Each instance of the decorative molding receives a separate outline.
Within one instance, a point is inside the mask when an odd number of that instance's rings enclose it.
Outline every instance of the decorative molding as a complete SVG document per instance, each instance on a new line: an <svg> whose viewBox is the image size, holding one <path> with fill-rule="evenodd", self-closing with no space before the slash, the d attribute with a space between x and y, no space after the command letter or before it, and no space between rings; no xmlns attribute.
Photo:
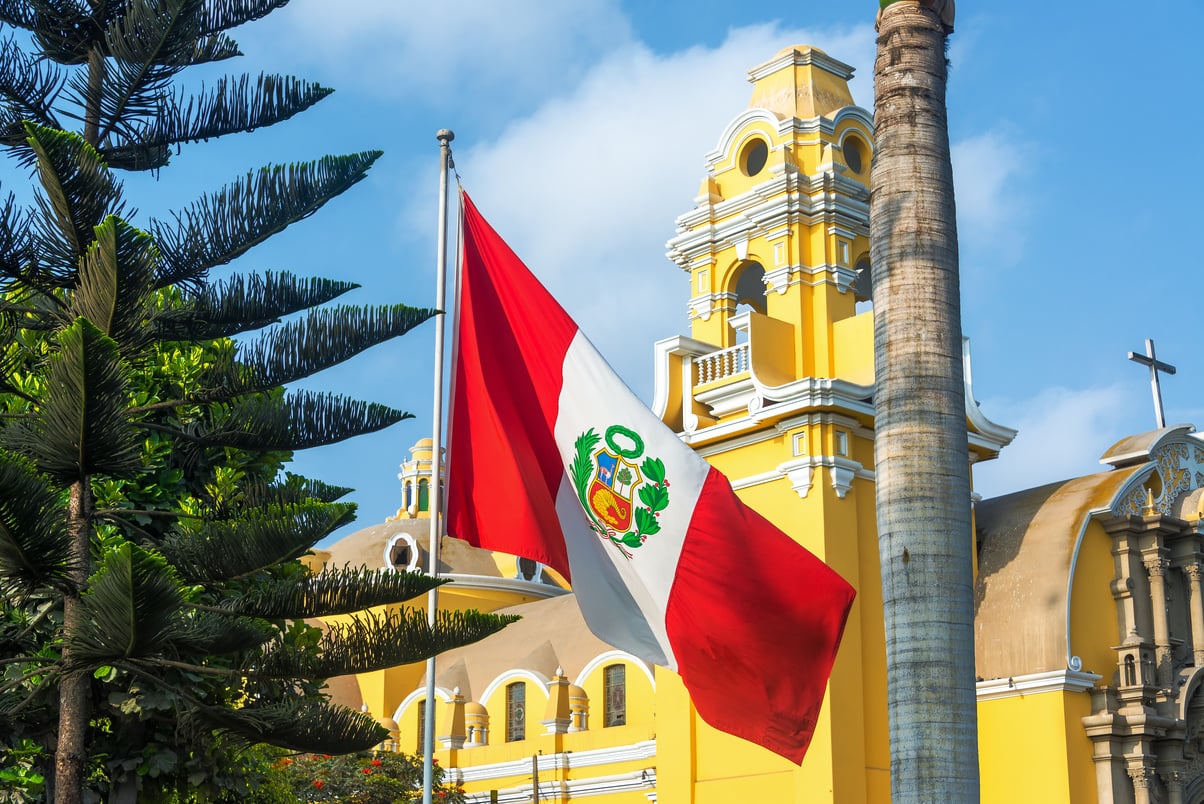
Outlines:
<svg viewBox="0 0 1204 804"><path fill-rule="evenodd" d="M1099 674L1070 670L1057 670L1039 673L1020 675L1012 677L980 681L976 683L976 695L979 702L1027 695L1061 691L1074 692L1088 692L1103 678Z"/></svg>
<svg viewBox="0 0 1204 804"><path fill-rule="evenodd" d="M625 762L649 760L656 757L656 740L650 740L632 744L568 753L544 754L538 755L537 766L540 771L555 771L598 766ZM475 782L508 777L529 775L531 770L531 757L516 760L465 767L448 768L447 773L452 782ZM530 799L530 785L526 796Z"/></svg>
<svg viewBox="0 0 1204 804"><path fill-rule="evenodd" d="M813 467L808 466L786 471L786 477L791 484L792 488L798 495L802 499L806 498L812 486Z"/></svg>
<svg viewBox="0 0 1204 804"><path fill-rule="evenodd" d="M835 465L830 468L832 484L838 498L843 499L852 488L852 482L855 475L855 470L841 465Z"/></svg>
<svg viewBox="0 0 1204 804"><path fill-rule="evenodd" d="M514 593L542 598L549 598L570 594L569 590L539 581L457 573L440 573L440 578L455 582L457 589L466 589Z"/></svg>
<svg viewBox="0 0 1204 804"><path fill-rule="evenodd" d="M846 81L853 79L854 70L852 66L840 61L813 47L793 48L780 53L772 59L748 71L748 81L752 83L787 67L813 65Z"/></svg>
<svg viewBox="0 0 1204 804"><path fill-rule="evenodd" d="M1108 513L1108 507L1090 509L1084 516L1079 528L1071 558L1069 570L1067 576L1065 615L1066 660L1068 671L1077 672L1082 671L1082 661L1080 657L1074 654L1071 641L1071 616L1074 581L1080 552L1089 524L1094 516Z"/></svg>
<svg viewBox="0 0 1204 804"><path fill-rule="evenodd" d="M627 662L640 669L647 679L654 693L656 686L654 667L643 660L629 653L618 650L609 650L598 655L586 663L573 682L575 686L582 687L589 675L601 667L619 662Z"/></svg>
<svg viewBox="0 0 1204 804"><path fill-rule="evenodd" d="M818 455L806 455L781 464L774 470L730 481L732 488L738 490L778 480L783 478L789 481L800 498L806 498L813 484L814 473L817 468L827 468L831 475L831 480L838 497L843 499L852 486L852 479L858 478L874 480L874 473L866 469L859 463L843 457Z"/></svg>
<svg viewBox="0 0 1204 804"><path fill-rule="evenodd" d="M501 673L490 682L477 700L483 705L501 687L509 683L520 681L531 681L545 695L544 704L549 696L550 679L537 671L520 668L514 668Z"/></svg>

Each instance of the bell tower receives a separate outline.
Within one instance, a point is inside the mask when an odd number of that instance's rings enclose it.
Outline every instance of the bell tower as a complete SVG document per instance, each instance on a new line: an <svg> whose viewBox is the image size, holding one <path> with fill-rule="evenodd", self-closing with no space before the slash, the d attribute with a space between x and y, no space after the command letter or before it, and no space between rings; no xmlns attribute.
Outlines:
<svg viewBox="0 0 1204 804"><path fill-rule="evenodd" d="M778 459L796 490L803 495L821 476L839 499L846 497L858 472L873 464L871 444L873 363L869 265L869 175L873 138L871 114L854 104L848 85L853 69L812 46L788 47L750 72L753 91L750 108L729 123L706 161L706 173L694 209L677 218L677 234L668 244L668 256L689 275L691 336L659 342L656 402L666 421L697 447L765 430L771 420L777 422L775 433L791 442L787 460Z"/></svg>
<svg viewBox="0 0 1204 804"><path fill-rule="evenodd" d="M705 160L705 174L693 209L677 217L677 232L667 245L668 257L688 275L690 335L657 342L654 409L695 450L722 471L747 503L838 571L858 592L831 678L816 737L802 766L793 770L796 790L829 790L832 802L886 802L890 800L884 640L873 480L874 364L869 235L870 166L874 148L872 114L854 103L848 84L854 70L815 47L799 46L784 49L749 73L753 89L749 107L730 122ZM967 423L973 460L992 459L1016 432L987 421L973 401L967 365ZM736 748L717 735L699 741L698 767L709 766L702 746L714 746L716 763ZM747 757L740 766L749 774L782 770L772 760ZM661 787L666 800L675 800L667 776ZM688 735L665 735L668 745Z"/></svg>

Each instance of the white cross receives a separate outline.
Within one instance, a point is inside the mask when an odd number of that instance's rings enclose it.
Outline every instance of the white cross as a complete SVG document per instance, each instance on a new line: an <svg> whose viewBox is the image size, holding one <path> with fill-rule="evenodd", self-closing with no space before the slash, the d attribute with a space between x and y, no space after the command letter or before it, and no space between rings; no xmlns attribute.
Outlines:
<svg viewBox="0 0 1204 804"><path fill-rule="evenodd" d="M1158 428L1163 429L1166 425L1160 386L1159 375L1160 371L1172 376L1177 372L1175 367L1156 358L1153 339L1145 339L1146 353L1143 355L1130 351L1127 359L1149 367L1152 391Z"/></svg>

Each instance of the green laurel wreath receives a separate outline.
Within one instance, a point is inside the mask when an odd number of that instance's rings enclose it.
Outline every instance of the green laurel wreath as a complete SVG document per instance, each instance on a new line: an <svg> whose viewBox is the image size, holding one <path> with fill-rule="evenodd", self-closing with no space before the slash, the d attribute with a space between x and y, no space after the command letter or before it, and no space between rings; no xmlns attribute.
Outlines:
<svg viewBox="0 0 1204 804"><path fill-rule="evenodd" d="M592 427L576 439L574 444L575 454L570 466L570 474L575 490L585 512L591 521L593 530L617 546L625 557L633 557L626 548L640 548L648 536L658 533L661 529L657 515L669 505L669 485L664 464L659 458L647 458L639 465L644 478L652 482L643 484L637 493L644 507L637 507L634 512L634 530L619 535L596 517L588 502L588 487L593 468L593 454L601 438ZM636 458L643 452L643 442L634 432L618 424L607 429L606 440L609 447L624 458ZM628 450L622 450L614 443L614 436L619 434L629 437L637 446Z"/></svg>

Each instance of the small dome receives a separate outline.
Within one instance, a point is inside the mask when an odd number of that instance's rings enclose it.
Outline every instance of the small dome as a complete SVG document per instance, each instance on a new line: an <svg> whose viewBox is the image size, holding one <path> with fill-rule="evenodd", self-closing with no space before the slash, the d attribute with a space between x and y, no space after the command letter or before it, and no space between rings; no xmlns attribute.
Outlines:
<svg viewBox="0 0 1204 804"><path fill-rule="evenodd" d="M568 690L569 699L577 698L581 698L583 699L588 697L585 691L582 687L575 685L569 685Z"/></svg>
<svg viewBox="0 0 1204 804"><path fill-rule="evenodd" d="M376 719L377 723L392 734L398 733L399 729L398 724L393 719L383 716Z"/></svg>
<svg viewBox="0 0 1204 804"><path fill-rule="evenodd" d="M465 704L464 712L466 716L487 716L488 712L484 706L478 702L472 701Z"/></svg>

